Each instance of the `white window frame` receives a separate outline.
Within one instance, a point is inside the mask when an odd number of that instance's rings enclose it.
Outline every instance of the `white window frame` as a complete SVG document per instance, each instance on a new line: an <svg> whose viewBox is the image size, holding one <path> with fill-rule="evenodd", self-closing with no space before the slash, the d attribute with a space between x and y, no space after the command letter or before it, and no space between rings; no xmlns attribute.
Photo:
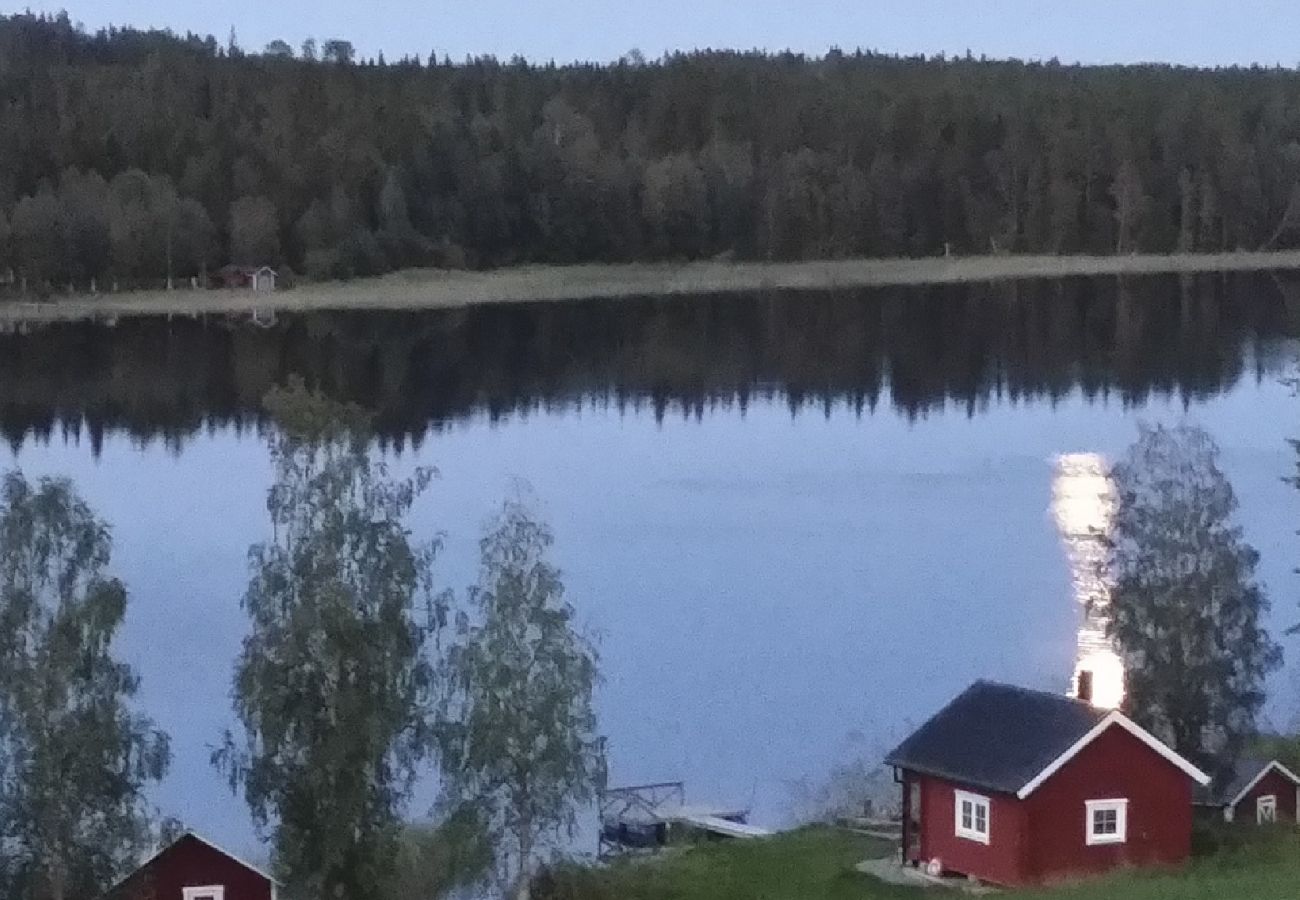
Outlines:
<svg viewBox="0 0 1300 900"><path fill-rule="evenodd" d="M182 892L182 900L207 900L208 897L212 900L224 900L224 885L211 885L209 886L201 886L183 887Z"/></svg>
<svg viewBox="0 0 1300 900"><path fill-rule="evenodd" d="M1256 803L1256 818L1257 824L1275 824L1277 821L1277 795L1264 795L1257 798ZM1269 814L1266 819L1264 810L1268 810Z"/></svg>
<svg viewBox="0 0 1300 900"><path fill-rule="evenodd" d="M1127 823L1128 799L1116 798L1085 801L1085 828L1086 846L1119 844L1127 843ZM1095 812L1114 811L1116 815L1116 832L1112 834L1099 834L1094 831L1095 823Z"/></svg>
<svg viewBox="0 0 1300 900"><path fill-rule="evenodd" d="M991 823L991 804L988 797L956 789L954 793L954 823L956 836L962 838L988 845L990 841ZM963 803L971 803L971 827L966 827L963 823ZM983 808L985 830L981 833L975 826L978 820L976 810Z"/></svg>

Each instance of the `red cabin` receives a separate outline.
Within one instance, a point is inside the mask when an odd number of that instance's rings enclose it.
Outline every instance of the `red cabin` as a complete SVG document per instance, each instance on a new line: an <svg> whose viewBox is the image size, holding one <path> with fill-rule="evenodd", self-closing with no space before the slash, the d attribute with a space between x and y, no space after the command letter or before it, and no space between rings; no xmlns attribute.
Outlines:
<svg viewBox="0 0 1300 900"><path fill-rule="evenodd" d="M1280 822L1297 823L1297 810L1300 806L1300 777L1277 760L1252 758L1242 758L1236 764L1232 772L1214 789L1199 791L1196 802L1198 806L1212 811L1228 822L1264 825Z"/></svg>
<svg viewBox="0 0 1300 900"><path fill-rule="evenodd" d="M1126 865L1179 865L1191 855L1193 788L1208 785L1210 777L1123 715L1062 696L982 681L974 684L922 726L886 758L903 788L903 860L935 874L952 873L1011 888L1100 873Z"/></svg>
<svg viewBox="0 0 1300 900"><path fill-rule="evenodd" d="M217 271L212 278L211 287L230 289L250 289L256 292L273 292L276 288L278 273L269 266L241 266L230 264Z"/></svg>
<svg viewBox="0 0 1300 900"><path fill-rule="evenodd" d="M195 834L190 832L157 854L104 896L103 900L276 900L276 882L265 872L245 862Z"/></svg>

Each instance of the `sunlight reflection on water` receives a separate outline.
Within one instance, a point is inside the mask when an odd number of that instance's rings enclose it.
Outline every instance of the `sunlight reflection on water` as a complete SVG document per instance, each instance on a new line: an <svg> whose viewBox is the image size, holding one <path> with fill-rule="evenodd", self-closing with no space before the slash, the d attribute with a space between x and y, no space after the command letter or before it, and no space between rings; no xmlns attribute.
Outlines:
<svg viewBox="0 0 1300 900"><path fill-rule="evenodd" d="M1102 538L1111 526L1115 499L1113 487L1107 474L1107 462L1100 453L1066 453L1057 458L1053 489L1053 513L1067 554L1075 598L1080 610L1075 669L1071 682L1071 695L1089 697L1097 707L1118 708L1124 698L1124 669L1122 661L1106 634L1106 611L1109 601L1109 591L1097 568L1104 554Z"/></svg>

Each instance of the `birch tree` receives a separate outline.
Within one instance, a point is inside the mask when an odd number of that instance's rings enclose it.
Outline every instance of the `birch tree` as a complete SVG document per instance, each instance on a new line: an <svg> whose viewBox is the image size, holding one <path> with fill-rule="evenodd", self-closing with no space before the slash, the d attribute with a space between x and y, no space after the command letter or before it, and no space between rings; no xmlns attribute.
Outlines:
<svg viewBox="0 0 1300 900"><path fill-rule="evenodd" d="M598 735L592 694L598 679L598 656L592 640L575 625L575 609L565 600L561 573L546 558L554 537L522 499L509 499L481 541L481 573L478 585L470 591L468 609L458 615L457 635L447 659L449 693L443 733L445 786L451 799L476 805L494 842L500 888L514 898L527 898L534 865L552 841L574 833L580 806L591 802L605 778L604 740Z"/></svg>
<svg viewBox="0 0 1300 900"><path fill-rule="evenodd" d="M10 473L0 486L0 897L76 900L98 896L129 868L150 841L149 810L144 797L146 788L166 773L170 758L168 738L128 703L140 688L132 668L113 657L112 643L125 615L128 594L123 584L108 574L111 552L110 531L65 479L29 483L20 473Z"/></svg>
<svg viewBox="0 0 1300 900"><path fill-rule="evenodd" d="M304 388L300 381L270 394L266 403L280 427L270 446L276 479L266 498L273 536L250 549L250 582L242 600L252 624L235 669L233 703L245 737L239 745L229 733L213 760L245 797L257 825L272 837L274 863L291 896L327 900L374 900L383 896L399 852L403 807L430 746L434 667L426 653L427 642L445 617L432 590L432 567L437 543L416 541L406 524L407 514L428 485L433 472L424 468L408 479L391 479L385 465L369 460L368 419L357 407L342 406Z"/></svg>
<svg viewBox="0 0 1300 900"><path fill-rule="evenodd" d="M1255 730L1255 718L1265 700L1265 677L1281 666L1281 650L1262 625L1270 600L1254 574L1259 558L1233 520L1238 505L1232 485L1219 467L1219 447L1203 429L1185 425L1172 428L1141 426L1139 438L1111 473L1118 501L1104 566L1111 591L1108 626L1126 664L1126 703L1134 719L1210 772L1223 772Z"/></svg>

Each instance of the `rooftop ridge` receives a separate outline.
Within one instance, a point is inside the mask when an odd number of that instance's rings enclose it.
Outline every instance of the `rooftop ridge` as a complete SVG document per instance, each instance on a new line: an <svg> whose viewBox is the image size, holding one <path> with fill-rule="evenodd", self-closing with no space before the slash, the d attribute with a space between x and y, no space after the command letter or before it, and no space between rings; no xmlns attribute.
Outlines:
<svg viewBox="0 0 1300 900"><path fill-rule="evenodd" d="M1027 687L985 678L980 678L965 690L963 694L975 687L981 685L994 687L1028 695L1048 698L1094 710L1100 715L1104 715L1111 711L1098 708L1087 702L1071 696L1047 690Z"/></svg>

